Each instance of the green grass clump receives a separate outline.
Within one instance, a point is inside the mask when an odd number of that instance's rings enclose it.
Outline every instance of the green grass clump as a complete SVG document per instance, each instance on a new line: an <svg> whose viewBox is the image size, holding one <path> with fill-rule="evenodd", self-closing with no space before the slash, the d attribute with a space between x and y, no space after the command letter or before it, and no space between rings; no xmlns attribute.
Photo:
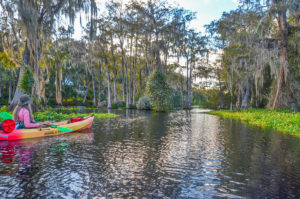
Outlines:
<svg viewBox="0 0 300 199"><path fill-rule="evenodd" d="M85 114L79 113L58 113L51 111L53 112L47 111L43 111L45 112L38 112L34 113L34 117L36 121L45 121L49 120L51 121L68 120L79 116L81 117L85 117L93 114L96 120L97 119L108 119L118 117L119 115L111 113L89 113Z"/></svg>
<svg viewBox="0 0 300 199"><path fill-rule="evenodd" d="M7 106L3 106L0 108L0 112L6 112L8 107Z"/></svg>
<svg viewBox="0 0 300 199"><path fill-rule="evenodd" d="M286 132L300 135L300 113L298 112L294 112L287 110L278 110L274 111L262 109L253 109L249 110L246 110L239 112L228 111L224 110L220 111L216 111L210 112L210 114L215 115L221 116L221 117L240 120L249 124L259 126L265 128L269 128L277 130L282 132Z"/></svg>

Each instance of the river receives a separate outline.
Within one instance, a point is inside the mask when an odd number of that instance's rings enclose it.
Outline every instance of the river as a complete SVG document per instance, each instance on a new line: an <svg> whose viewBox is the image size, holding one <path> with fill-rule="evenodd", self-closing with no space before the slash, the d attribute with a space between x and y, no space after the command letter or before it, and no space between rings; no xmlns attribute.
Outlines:
<svg viewBox="0 0 300 199"><path fill-rule="evenodd" d="M176 111L168 113L156 113L145 111L128 110L115 112L121 115L117 118L105 120L95 120L92 129L79 133L73 133L62 136L11 142L0 142L0 198L300 198L300 138L274 131L246 125L238 121L230 120L206 114L200 109L194 109L190 111Z"/></svg>

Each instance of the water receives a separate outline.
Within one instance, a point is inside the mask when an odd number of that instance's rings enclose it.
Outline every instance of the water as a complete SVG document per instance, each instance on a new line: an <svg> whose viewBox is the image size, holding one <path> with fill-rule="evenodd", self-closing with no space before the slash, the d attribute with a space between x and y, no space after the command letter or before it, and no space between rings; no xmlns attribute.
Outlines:
<svg viewBox="0 0 300 199"><path fill-rule="evenodd" d="M109 120L96 120L92 129L81 133L77 133L56 137L10 142L0 142L0 198L168 198L300 198L300 137L288 135L245 125L237 121L228 120L205 114L199 108L191 111L180 111L158 114L150 112L128 111L117 111L122 117Z"/></svg>

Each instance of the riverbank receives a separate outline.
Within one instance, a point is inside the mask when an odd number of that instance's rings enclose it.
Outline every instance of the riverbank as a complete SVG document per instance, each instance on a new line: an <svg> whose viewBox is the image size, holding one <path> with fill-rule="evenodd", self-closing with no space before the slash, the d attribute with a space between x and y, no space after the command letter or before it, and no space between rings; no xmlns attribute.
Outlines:
<svg viewBox="0 0 300 199"><path fill-rule="evenodd" d="M84 117L88 116L92 114L94 115L95 119L108 119L118 117L119 115L112 113L79 113L75 111L79 110L77 108L73 108L67 109L68 108L60 109L60 111L72 111L67 113L65 112L58 112L55 110L51 108L49 110L37 112L33 114L35 119L37 122L48 121L55 121L68 120L79 116ZM6 106L0 108L0 112L6 112L7 108ZM1 122L1 117L0 120Z"/></svg>
<svg viewBox="0 0 300 199"><path fill-rule="evenodd" d="M240 120L251 125L254 125L259 126L263 128L268 128L288 133L300 135L300 113L298 112L294 112L286 110L282 111L273 111L262 109L250 109L252 110L247 110L239 112L227 111L229 110L215 111L209 112L209 114L216 115L220 116L224 118Z"/></svg>

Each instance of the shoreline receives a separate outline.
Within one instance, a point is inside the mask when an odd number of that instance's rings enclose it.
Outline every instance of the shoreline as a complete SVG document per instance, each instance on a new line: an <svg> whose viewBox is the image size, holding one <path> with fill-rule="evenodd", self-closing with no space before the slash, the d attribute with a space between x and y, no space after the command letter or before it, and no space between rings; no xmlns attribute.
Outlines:
<svg viewBox="0 0 300 199"><path fill-rule="evenodd" d="M208 112L208 114L219 116L223 118L230 119L240 120L244 123L257 126L264 128L276 130L285 133L296 135L300 136L300 112L294 112L286 110L281 111L277 110L273 111L264 109L251 109L237 112L228 110L214 111Z"/></svg>

